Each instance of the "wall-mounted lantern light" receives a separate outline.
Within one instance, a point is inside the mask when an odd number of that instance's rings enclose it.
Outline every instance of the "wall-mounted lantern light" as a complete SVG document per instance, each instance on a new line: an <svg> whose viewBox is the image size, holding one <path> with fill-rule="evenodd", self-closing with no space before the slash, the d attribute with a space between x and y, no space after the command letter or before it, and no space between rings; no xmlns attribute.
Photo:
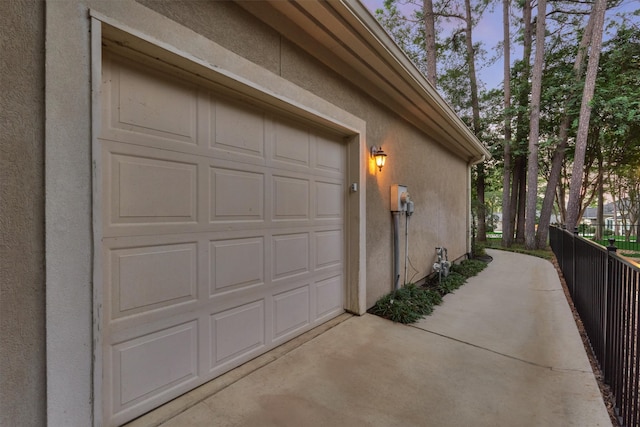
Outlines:
<svg viewBox="0 0 640 427"><path fill-rule="evenodd" d="M372 146L371 149L371 157L375 159L376 166L380 169L378 170L381 171L383 166L385 165L387 154L383 151L381 147Z"/></svg>

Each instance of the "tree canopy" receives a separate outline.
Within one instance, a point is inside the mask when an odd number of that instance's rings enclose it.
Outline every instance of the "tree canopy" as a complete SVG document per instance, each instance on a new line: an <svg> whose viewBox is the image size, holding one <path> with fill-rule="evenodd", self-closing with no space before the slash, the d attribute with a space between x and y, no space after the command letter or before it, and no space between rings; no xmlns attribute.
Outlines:
<svg viewBox="0 0 640 427"><path fill-rule="evenodd" d="M474 211L478 218L478 230L493 231L501 226L509 236L503 236L503 244L510 245L513 240L526 240L529 247L546 245L546 229L550 222L578 224L586 206L621 199L639 214L627 216L635 224L640 222L640 183L640 6L618 0L590 0L579 2L564 0L531 1L459 0L386 0L374 15L421 71L436 75L429 79L495 157L489 164L479 166L475 173ZM508 48L504 79L509 87L490 88L483 80L483 72L504 56L504 47ZM490 45L478 35L478 25L488 19L503 26L506 39ZM493 10L503 9L502 20ZM485 238L484 232L478 232L479 241ZM536 239L531 238L537 227Z"/></svg>

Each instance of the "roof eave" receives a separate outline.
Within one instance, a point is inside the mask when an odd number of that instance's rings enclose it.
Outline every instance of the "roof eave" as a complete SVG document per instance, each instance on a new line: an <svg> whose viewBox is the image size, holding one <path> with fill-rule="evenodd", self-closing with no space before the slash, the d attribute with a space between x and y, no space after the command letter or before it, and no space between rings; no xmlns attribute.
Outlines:
<svg viewBox="0 0 640 427"><path fill-rule="evenodd" d="M239 4L260 19L273 27L305 50L313 52L318 59L376 98L390 107L408 121L431 136L435 141L473 165L492 156L488 151L391 38L366 8L357 0L295 1L268 0L262 1L240 1ZM285 20L296 25L284 25Z"/></svg>

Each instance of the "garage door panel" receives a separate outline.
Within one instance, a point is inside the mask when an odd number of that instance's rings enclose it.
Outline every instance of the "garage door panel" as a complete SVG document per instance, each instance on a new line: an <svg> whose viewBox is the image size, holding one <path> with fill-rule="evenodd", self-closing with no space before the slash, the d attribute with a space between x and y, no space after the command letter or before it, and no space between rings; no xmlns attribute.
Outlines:
<svg viewBox="0 0 640 427"><path fill-rule="evenodd" d="M315 268L320 269L334 267L339 267L342 265L344 240L341 229L334 230L324 231L315 233Z"/></svg>
<svg viewBox="0 0 640 427"><path fill-rule="evenodd" d="M114 178L118 183L118 201L119 209L117 218L124 223L127 218L175 218L179 220L195 220L195 185L196 165L187 165L150 159L134 158L116 158L117 170Z"/></svg>
<svg viewBox="0 0 640 427"><path fill-rule="evenodd" d="M296 234L274 235L272 242L272 256L273 260L272 279L274 281L292 276L309 272L310 266L310 250L309 233L300 233Z"/></svg>
<svg viewBox="0 0 640 427"><path fill-rule="evenodd" d="M115 319L176 304L197 300L197 273L196 269L198 253L196 242L181 244L137 247L118 249L110 251L111 287L111 318Z"/></svg>
<svg viewBox="0 0 640 427"><path fill-rule="evenodd" d="M340 274L335 276L327 278L316 283L315 316L318 321L322 321L322 319L333 316L343 311L343 301L344 297L343 292L343 276Z"/></svg>
<svg viewBox="0 0 640 427"><path fill-rule="evenodd" d="M197 222L197 164L171 161L160 158L144 157L122 154L112 154L110 159L111 165L111 224L118 224L156 222Z"/></svg>
<svg viewBox="0 0 640 427"><path fill-rule="evenodd" d="M260 173L218 168L211 168L210 172L211 182L210 189L211 193L210 222L223 221L264 221L265 179L264 173Z"/></svg>
<svg viewBox="0 0 640 427"><path fill-rule="evenodd" d="M110 119L110 127L137 133L161 137L188 144L197 144L196 117L198 94L195 86L170 79L162 73L154 72L126 61L112 64L111 70L106 87L111 101L108 105L108 112Z"/></svg>
<svg viewBox="0 0 640 427"><path fill-rule="evenodd" d="M216 99L213 110L214 117L212 121L213 126L212 133L211 147L219 150L230 151L247 156L265 158L265 116L263 112L220 99Z"/></svg>
<svg viewBox="0 0 640 427"><path fill-rule="evenodd" d="M343 187L342 183L320 182L316 182L315 202L316 217L326 219L338 219L342 218L344 210Z"/></svg>
<svg viewBox="0 0 640 427"><path fill-rule="evenodd" d="M310 324L311 320L310 299L310 285L308 284L291 290L273 295L273 318L274 340L281 340L295 333L299 330L306 327Z"/></svg>
<svg viewBox="0 0 640 427"><path fill-rule="evenodd" d="M265 281L264 267L265 247L264 238L260 237L229 240L215 241L211 242L210 257L211 273L211 295L223 291L235 291L250 286L263 285Z"/></svg>
<svg viewBox="0 0 640 427"><path fill-rule="evenodd" d="M143 400L150 398L161 392L177 386L192 379L197 376L198 342L197 322L193 321L185 324L179 325L128 341L116 344L112 348L112 359L115 381L112 400L115 413Z"/></svg>
<svg viewBox="0 0 640 427"><path fill-rule="evenodd" d="M273 212L272 217L274 221L283 220L309 220L310 183L308 179L302 179L283 176L273 176Z"/></svg>
<svg viewBox="0 0 640 427"><path fill-rule="evenodd" d="M273 160L284 163L278 166L283 168L292 167L303 166L307 168L310 166L310 150L311 146L310 141L311 136L308 130L295 127L293 125L275 122L274 127L274 145Z"/></svg>
<svg viewBox="0 0 640 427"><path fill-rule="evenodd" d="M316 136L316 155L314 167L321 171L343 175L346 169L346 164L342 146L340 144L336 144L335 140L326 138L321 136Z"/></svg>
<svg viewBox="0 0 640 427"><path fill-rule="evenodd" d="M210 360L212 369L224 364L232 362L265 346L266 342L265 319L265 300L259 300L211 315L211 351Z"/></svg>

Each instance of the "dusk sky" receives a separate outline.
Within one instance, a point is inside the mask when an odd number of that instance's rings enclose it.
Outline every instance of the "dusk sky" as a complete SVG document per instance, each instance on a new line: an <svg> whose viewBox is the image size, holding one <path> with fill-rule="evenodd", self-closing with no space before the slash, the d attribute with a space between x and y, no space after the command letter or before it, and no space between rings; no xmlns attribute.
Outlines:
<svg viewBox="0 0 640 427"><path fill-rule="evenodd" d="M484 49L488 51L490 56L494 56L494 50L497 45L502 42L503 36L502 31L502 2L494 6L493 11L486 13L482 21L475 27L473 31L474 42L482 41L484 44ZM503 79L503 62L501 57L494 65L485 69L479 70L479 77L485 84L488 89L501 87ZM630 12L636 9L640 8L640 2L637 0L626 0L618 7L607 11L606 17L608 19L621 12ZM371 12L374 16L376 9L383 7L383 0L360 0ZM511 61L521 59L522 54L521 47L515 52L512 48ZM640 17L635 16L635 21L640 26Z"/></svg>

